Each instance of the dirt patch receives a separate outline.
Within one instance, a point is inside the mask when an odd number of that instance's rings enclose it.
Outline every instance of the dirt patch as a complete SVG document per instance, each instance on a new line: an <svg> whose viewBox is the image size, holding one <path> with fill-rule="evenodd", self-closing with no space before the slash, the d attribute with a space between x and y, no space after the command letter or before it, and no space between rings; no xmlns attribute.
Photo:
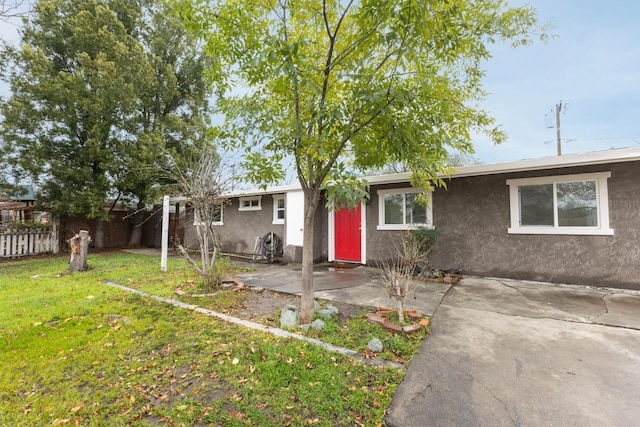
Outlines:
<svg viewBox="0 0 640 427"><path fill-rule="evenodd" d="M281 309L288 304L300 307L300 297L295 295L275 292L267 290L260 292L248 289L242 291L245 297L241 304L227 311L230 315L244 319L250 320L265 324L271 324L277 321L279 317ZM339 311L339 320L341 323L351 318L360 314L364 311L371 312L372 308L356 305L348 304L332 301L328 301L318 300L321 305L330 304L336 306Z"/></svg>

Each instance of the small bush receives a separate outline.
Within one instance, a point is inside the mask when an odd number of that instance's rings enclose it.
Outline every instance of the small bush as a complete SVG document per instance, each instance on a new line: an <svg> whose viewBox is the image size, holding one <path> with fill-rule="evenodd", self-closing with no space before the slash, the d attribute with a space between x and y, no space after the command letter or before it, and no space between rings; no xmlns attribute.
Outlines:
<svg viewBox="0 0 640 427"><path fill-rule="evenodd" d="M210 291L219 287L222 285L223 281L229 278L232 271L235 271L233 267L229 258L220 256L216 260L213 268L210 272L207 289L204 291Z"/></svg>

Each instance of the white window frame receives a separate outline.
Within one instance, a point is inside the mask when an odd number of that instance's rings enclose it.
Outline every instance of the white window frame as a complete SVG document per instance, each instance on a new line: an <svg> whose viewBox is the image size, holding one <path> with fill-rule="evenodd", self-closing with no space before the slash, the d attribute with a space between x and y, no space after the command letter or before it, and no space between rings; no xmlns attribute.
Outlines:
<svg viewBox="0 0 640 427"><path fill-rule="evenodd" d="M213 220L212 225L216 226L220 226L224 225L224 204L225 203L221 202L219 203L220 209L220 221L214 221ZM197 218L197 213L194 209L194 218L193 225L196 226L201 226L205 224Z"/></svg>
<svg viewBox="0 0 640 427"><path fill-rule="evenodd" d="M511 226L507 229L509 234L544 234L567 235L614 235L614 230L610 228L609 221L608 190L607 181L611 174L610 170L605 172L566 175L513 179L509 179L505 182L509 185ZM558 226L557 199L556 184L566 182L579 182L582 181L596 181L596 203L598 223L596 226ZM545 184L554 184L554 199L553 203L554 213L554 225L526 226L520 225L520 208L519 187L527 185L543 185Z"/></svg>
<svg viewBox="0 0 640 427"><path fill-rule="evenodd" d="M427 192L426 195L429 199L429 203L426 209L427 223L423 224L406 224L406 198L406 194L412 194L421 193L423 190L416 188L398 188L394 189L377 190L378 200L378 221L377 230L409 230L421 227L433 228L432 201L432 192ZM384 196L388 194L404 194L403 212L402 215L404 224L384 224L385 214Z"/></svg>
<svg viewBox="0 0 640 427"><path fill-rule="evenodd" d="M262 196L252 196L250 197L240 197L239 200L239 206L238 210L241 211L254 211L261 210L262 208L261 202ZM246 203L247 201L251 202L252 205L254 201L257 201L257 206L246 206L248 207L243 206L245 201Z"/></svg>
<svg viewBox="0 0 640 427"><path fill-rule="evenodd" d="M273 219L272 224L285 224L286 212L286 202L284 193L279 195L273 195ZM284 204L284 208L278 208L278 200L282 200ZM284 214L282 219L278 218L278 213L281 209Z"/></svg>

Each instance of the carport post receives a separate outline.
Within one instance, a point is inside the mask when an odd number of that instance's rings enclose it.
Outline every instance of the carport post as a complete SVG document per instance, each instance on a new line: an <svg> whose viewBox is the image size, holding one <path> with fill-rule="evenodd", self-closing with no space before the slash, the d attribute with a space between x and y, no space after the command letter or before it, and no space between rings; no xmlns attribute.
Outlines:
<svg viewBox="0 0 640 427"><path fill-rule="evenodd" d="M163 208L162 223L161 246L161 270L165 272L167 271L167 263L168 245L169 223L169 196L165 195L163 198Z"/></svg>

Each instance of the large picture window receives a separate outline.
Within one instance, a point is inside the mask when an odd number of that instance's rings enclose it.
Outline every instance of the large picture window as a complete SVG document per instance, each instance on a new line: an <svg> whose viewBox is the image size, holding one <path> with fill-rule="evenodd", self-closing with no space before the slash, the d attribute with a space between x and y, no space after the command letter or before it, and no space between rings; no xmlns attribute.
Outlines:
<svg viewBox="0 0 640 427"><path fill-rule="evenodd" d="M427 206L420 205L417 200L420 189L408 188L410 189L404 189L382 190L378 191L379 217L379 223L376 229L400 230L409 229L418 226L428 226L432 225L431 203Z"/></svg>
<svg viewBox="0 0 640 427"><path fill-rule="evenodd" d="M510 188L511 226L508 231L515 234L614 234L609 227L608 202L607 180L610 176L610 172L599 173L507 180L507 184Z"/></svg>

